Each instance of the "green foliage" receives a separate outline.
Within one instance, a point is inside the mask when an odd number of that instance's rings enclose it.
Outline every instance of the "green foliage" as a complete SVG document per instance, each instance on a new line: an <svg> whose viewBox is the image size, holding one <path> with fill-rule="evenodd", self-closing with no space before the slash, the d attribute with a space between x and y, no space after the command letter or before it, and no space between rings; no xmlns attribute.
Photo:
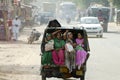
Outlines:
<svg viewBox="0 0 120 80"><path fill-rule="evenodd" d="M28 4L33 1L31 0L24 0L25 4Z"/></svg>
<svg viewBox="0 0 120 80"><path fill-rule="evenodd" d="M120 8L120 0L110 0L114 3L112 4L118 8Z"/></svg>

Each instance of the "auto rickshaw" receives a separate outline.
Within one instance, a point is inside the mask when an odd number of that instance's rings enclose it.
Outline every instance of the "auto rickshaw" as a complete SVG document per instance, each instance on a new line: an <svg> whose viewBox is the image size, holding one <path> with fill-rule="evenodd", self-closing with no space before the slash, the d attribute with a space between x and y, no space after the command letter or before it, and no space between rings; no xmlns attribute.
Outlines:
<svg viewBox="0 0 120 80"><path fill-rule="evenodd" d="M76 69L74 69L70 74L68 69L65 65L59 66L54 64L52 65L47 66L47 67L41 64L41 66L40 73L41 71L40 75L42 76L42 80L46 80L46 78L56 77L57 78L61 78L65 80L66 79L72 77L76 78L80 78L80 80L85 80L86 67L86 63L89 56L89 53L88 52L90 51L88 39L86 31L83 29L81 29L73 27L67 28L69 27L47 27L44 32L44 33L41 45L41 50L42 54L41 53L41 58L42 60L42 55L44 51L45 51L45 37L47 33L52 33L52 32L57 30L61 30L63 34L66 30L68 30L73 33L73 38L76 39L77 37L77 33L81 33L84 39L84 50L88 53L87 58L85 62L81 67L79 71L76 67Z"/></svg>

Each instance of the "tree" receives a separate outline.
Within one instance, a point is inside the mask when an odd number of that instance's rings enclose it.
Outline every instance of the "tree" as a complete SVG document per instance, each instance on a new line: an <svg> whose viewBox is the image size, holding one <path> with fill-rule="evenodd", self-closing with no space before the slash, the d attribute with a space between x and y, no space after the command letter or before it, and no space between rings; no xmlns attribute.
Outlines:
<svg viewBox="0 0 120 80"><path fill-rule="evenodd" d="M110 0L108 1L112 2L115 7L120 8L120 0Z"/></svg>

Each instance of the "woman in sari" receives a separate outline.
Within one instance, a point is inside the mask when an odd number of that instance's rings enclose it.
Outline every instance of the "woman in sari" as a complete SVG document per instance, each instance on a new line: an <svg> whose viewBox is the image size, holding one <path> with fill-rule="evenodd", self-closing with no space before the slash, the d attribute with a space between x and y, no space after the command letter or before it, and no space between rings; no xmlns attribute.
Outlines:
<svg viewBox="0 0 120 80"><path fill-rule="evenodd" d="M54 50L52 52L52 56L54 64L59 65L64 65L64 49L65 41L60 38L62 37L60 32L59 31L56 35L56 37L54 39Z"/></svg>
<svg viewBox="0 0 120 80"><path fill-rule="evenodd" d="M85 63L86 58L87 54L87 52L83 49L84 45L84 40L81 34L79 33L78 32L78 37L76 39L77 46L76 47L76 52L77 50L76 55L76 64L78 67L78 69L80 69L82 64Z"/></svg>
<svg viewBox="0 0 120 80"><path fill-rule="evenodd" d="M42 59L41 63L42 61L42 65L51 65L53 62L52 57L52 53L54 42L53 38L52 40L52 35L50 34L46 34L45 43L46 43L45 46L45 51L43 53L41 61Z"/></svg>
<svg viewBox="0 0 120 80"><path fill-rule="evenodd" d="M75 70L75 52L76 54L74 47L76 45L74 40L73 39L73 35L70 31L69 33L68 31L67 36L65 47L65 63L68 69L69 69L69 73L71 73L74 68Z"/></svg>

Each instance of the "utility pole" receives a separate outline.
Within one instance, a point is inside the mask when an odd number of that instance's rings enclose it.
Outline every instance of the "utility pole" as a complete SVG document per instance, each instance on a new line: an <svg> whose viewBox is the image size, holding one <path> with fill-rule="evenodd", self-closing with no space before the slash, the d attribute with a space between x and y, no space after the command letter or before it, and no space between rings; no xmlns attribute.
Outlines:
<svg viewBox="0 0 120 80"><path fill-rule="evenodd" d="M108 0L110 4L110 15L109 20L111 23L112 19L113 15L112 17L113 11L113 0Z"/></svg>
<svg viewBox="0 0 120 80"><path fill-rule="evenodd" d="M113 14L112 16L113 12L113 5L111 1L110 4L110 14L109 21L112 22Z"/></svg>

